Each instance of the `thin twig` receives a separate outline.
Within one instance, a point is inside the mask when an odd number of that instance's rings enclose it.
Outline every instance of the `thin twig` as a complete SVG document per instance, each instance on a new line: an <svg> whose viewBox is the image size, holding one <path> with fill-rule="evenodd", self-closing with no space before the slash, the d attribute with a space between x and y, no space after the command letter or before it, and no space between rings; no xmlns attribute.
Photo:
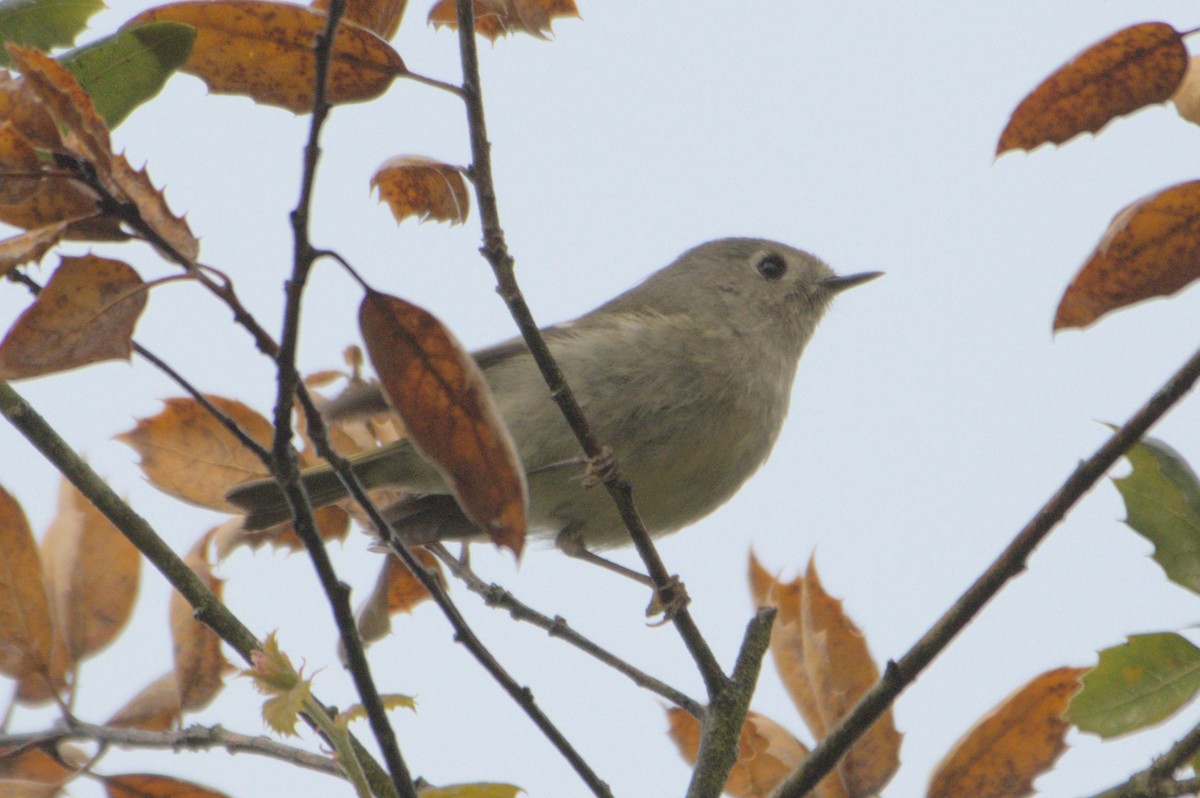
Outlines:
<svg viewBox="0 0 1200 798"><path fill-rule="evenodd" d="M505 610L516 620L529 623L546 631L549 635L563 640L626 676L638 686L655 693L683 709L698 719L703 719L704 706L682 692L637 668L576 631L560 616L550 617L521 602L509 591L494 583L488 585L466 563L450 554L441 543L428 547L469 590L481 596L488 606Z"/></svg>
<svg viewBox="0 0 1200 798"><path fill-rule="evenodd" d="M1062 520L1066 514L1127 451L1169 410L1190 391L1200 376L1200 351L1197 351L1149 400L1088 459L1081 463L992 564L910 650L897 661L889 663L880 681L868 691L850 713L816 747L811 754L772 795L776 798L799 798L814 788L850 747L1003 587L1025 569L1027 560L1037 546Z"/></svg>
<svg viewBox="0 0 1200 798"><path fill-rule="evenodd" d="M495 273L499 293L506 303L550 390L586 455L594 463L611 453L595 437L581 409L548 347L515 279L513 257L509 254L500 222L491 166L474 32L474 0L456 0L463 79L463 90L468 119L472 153L470 176L475 187L481 220L483 240L482 252ZM725 687L727 680L711 649L704 639L682 600L686 594L677 579L673 579L658 554L633 501L631 484L621 475L615 459L603 483L611 496L654 585L666 606L677 606L671 618L698 667L711 700Z"/></svg>
<svg viewBox="0 0 1200 798"><path fill-rule="evenodd" d="M181 730L155 731L98 725L72 720L67 727L18 734L0 735L0 748L21 748L44 745L70 739L81 739L130 748L184 750L198 751L219 748L232 753L249 753L275 759L300 767L344 779L345 775L339 765L329 756L286 745L261 735L253 736L232 732L220 727L192 726Z"/></svg>
<svg viewBox="0 0 1200 798"><path fill-rule="evenodd" d="M1132 775L1124 783L1097 794L1094 798L1170 798L1174 796L1195 795L1200 789L1200 779L1177 780L1174 775L1200 751L1200 725L1192 729L1175 743L1167 752L1156 758L1149 767Z"/></svg>

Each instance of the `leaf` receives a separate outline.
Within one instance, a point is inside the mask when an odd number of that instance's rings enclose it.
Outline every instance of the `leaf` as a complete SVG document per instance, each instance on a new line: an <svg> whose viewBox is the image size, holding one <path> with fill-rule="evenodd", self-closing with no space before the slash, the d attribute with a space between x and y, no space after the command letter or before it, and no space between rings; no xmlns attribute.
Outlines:
<svg viewBox="0 0 1200 798"><path fill-rule="evenodd" d="M1188 64L1188 54L1180 34L1167 24L1155 22L1140 24L1121 30L1084 51L1045 80L1018 105L1000 138L997 155L1013 149L1031 149L1043 143L1062 143L1083 132L1096 132L1113 118L1131 113L1145 106L1168 101L1182 81Z"/></svg>
<svg viewBox="0 0 1200 798"><path fill-rule="evenodd" d="M372 592L357 613L357 626L364 642L375 642L391 632L390 616L401 613L411 613L416 606L430 598L429 593L397 556L388 554L384 559L384 563ZM413 552L425 567L433 570L438 581L444 586L445 580L438 560L425 549L418 548Z"/></svg>
<svg viewBox="0 0 1200 798"><path fill-rule="evenodd" d="M1182 81L1171 98L1171 102L1175 105L1177 111L1182 118L1195 124L1200 124L1200 70L1197 66L1198 57L1193 56L1189 60L1188 67Z"/></svg>
<svg viewBox="0 0 1200 798"><path fill-rule="evenodd" d="M554 18L579 16L574 0L477 0L474 4L475 32L493 42L500 37L521 33L526 33L540 39L546 39ZM437 0L428 15L428 23L438 27L457 28L456 0Z"/></svg>
<svg viewBox="0 0 1200 798"><path fill-rule="evenodd" d="M514 798L524 791L514 785L502 783L474 783L425 788L418 790L419 798Z"/></svg>
<svg viewBox="0 0 1200 798"><path fill-rule="evenodd" d="M313 50L316 37L324 32L327 21L325 13L296 5L258 0L200 0L196 2L177 2L154 7L134 17L125 27L156 21L173 21L193 26L198 33L191 56L181 71L201 77L213 92L247 95L259 103L281 107L301 114L312 110L315 61ZM369 100L384 93L396 77L408 73L400 57L382 38L351 23L340 23L331 57L326 100L332 104Z"/></svg>
<svg viewBox="0 0 1200 798"><path fill-rule="evenodd" d="M400 222L409 217L416 217L420 222L429 219L457 224L464 222L469 211L469 195L460 170L456 167L420 156L396 156L384 163L371 178L371 186L379 191L380 199L388 204L396 221Z"/></svg>
<svg viewBox="0 0 1200 798"><path fill-rule="evenodd" d="M170 76L188 60L197 32L189 26L171 22L157 22L125 29L60 56L59 60L74 74L79 83L92 99L96 110L111 130L121 123L133 109L156 96Z"/></svg>
<svg viewBox="0 0 1200 798"><path fill-rule="evenodd" d="M985 716L957 742L935 770L927 792L928 798L956 798L961 795L976 798L1017 798L1033 794L1033 780L1049 770L1066 749L1065 737L1070 725L1061 717L1069 699L1079 688L1079 676L1087 669L1063 667L1041 674L1005 700Z"/></svg>
<svg viewBox="0 0 1200 798"><path fill-rule="evenodd" d="M102 0L4 0L0 5L0 43L9 41L30 46L45 51L73 44L75 37L85 29L89 18L104 7ZM0 65L7 65L11 62L4 49L0 46Z"/></svg>
<svg viewBox="0 0 1200 798"><path fill-rule="evenodd" d="M370 30L386 40L391 40L397 31L406 7L407 0L347 0L343 18ZM310 4L313 9L327 12L330 0L315 0Z"/></svg>
<svg viewBox="0 0 1200 798"><path fill-rule="evenodd" d="M261 693L270 697L263 705L262 712L264 720L270 728L281 735L294 736L296 724L300 713L311 696L311 678L304 678L303 673L296 670L287 656L279 647L275 633L271 633L263 643L262 648L251 653L252 667L241 671L240 675L251 678L253 686Z"/></svg>
<svg viewBox="0 0 1200 798"><path fill-rule="evenodd" d="M385 710L404 708L416 711L416 701L410 696L399 694L381 694L379 697ZM365 708L358 702L337 714L334 721L344 728L350 723L356 720L364 720L368 717Z"/></svg>
<svg viewBox="0 0 1200 798"><path fill-rule="evenodd" d="M26 263L37 262L62 239L71 222L60 222L8 238L0 241L0 277Z"/></svg>
<svg viewBox="0 0 1200 798"><path fill-rule="evenodd" d="M104 782L108 798L230 798L225 794L194 783L166 776L151 774L125 774L113 776L98 777Z"/></svg>
<svg viewBox="0 0 1200 798"><path fill-rule="evenodd" d="M768 795L797 766L809 755L807 748L778 724L755 712L749 711L739 739L738 758L724 785L724 792L737 798L758 798ZM669 724L669 736L675 741L685 761L695 765L701 734L700 722L681 708L669 708L667 712ZM830 779L826 779L817 792L823 798L833 798L838 794L828 792L825 786Z"/></svg>
<svg viewBox="0 0 1200 798"><path fill-rule="evenodd" d="M57 514L41 550L51 597L56 609L55 615L72 660L79 662L101 650L116 638L131 616L138 592L141 556L136 548L115 526L70 483L63 479L60 488Z"/></svg>
<svg viewBox="0 0 1200 798"><path fill-rule="evenodd" d="M12 496L0 487L0 673L18 680L30 674L46 672L50 658L53 633L50 605L45 592L41 564L31 531L22 509Z"/></svg>
<svg viewBox="0 0 1200 798"><path fill-rule="evenodd" d="M1154 558L1173 582L1200 594L1200 484L1195 473L1184 459L1166 444L1152 438L1145 438L1125 453L1134 469L1127 477L1112 479L1125 502L1128 525L1155 544Z"/></svg>
<svg viewBox="0 0 1200 798"><path fill-rule="evenodd" d="M178 591L172 591L169 607L169 619L173 648L174 669L179 690L179 703L183 711L194 711L206 707L223 687L222 675L231 668L221 650L221 640L213 630L194 617L193 608ZM190 550L184 561L220 600L223 581L214 577L206 553L210 537L207 533Z"/></svg>
<svg viewBox="0 0 1200 798"><path fill-rule="evenodd" d="M863 634L844 612L841 601L828 596L820 583L814 560L810 560L803 584L803 640L805 664L825 727L829 729L838 723L879 679L879 671L871 657ZM857 742L838 764L837 771L850 796L876 795L889 782L899 766L899 749L902 737L896 730L890 707Z"/></svg>
<svg viewBox="0 0 1200 798"><path fill-rule="evenodd" d="M1054 321L1054 330L1087 326L1108 312L1145 299L1174 294L1200 276L1200 181L1193 181L1172 187L1138 200L1116 215L1093 252L1070 284L1060 302Z"/></svg>
<svg viewBox="0 0 1200 798"><path fill-rule="evenodd" d="M199 251L199 242L191 231L184 218L172 214L161 191L154 187L146 170L134 170L123 156L117 156L114 161L112 178L121 194L137 207L139 216L171 247L187 261L195 261Z"/></svg>
<svg viewBox="0 0 1200 798"><path fill-rule="evenodd" d="M118 710L105 724L117 728L134 728L150 731L166 731L178 727L182 713L176 675L173 668L156 679L144 688Z"/></svg>
<svg viewBox="0 0 1200 798"><path fill-rule="evenodd" d="M138 420L136 428L115 437L139 453L143 472L155 487L184 501L224 512L237 512L236 508L225 500L225 494L234 484L268 475L266 468L260 459L248 450L195 399L179 397L165 400L163 410L156 416ZM234 420L249 437L267 448L271 446L274 433L272 425L258 413L238 401L210 395L206 398L223 413Z"/></svg>
<svg viewBox="0 0 1200 798"><path fill-rule="evenodd" d="M32 785L61 785L67 782L89 763L90 757L74 745L61 743L34 747L24 746L18 748L0 748L0 783L7 783L22 779ZM34 792L27 795L12 793L23 798L42 794Z"/></svg>
<svg viewBox="0 0 1200 798"><path fill-rule="evenodd" d="M145 286L133 268L123 262L90 255L81 257L63 257L59 267L32 306L21 315L0 344L0 379L20 379L62 371L109 359L130 359L133 329L147 301Z"/></svg>
<svg viewBox="0 0 1200 798"><path fill-rule="evenodd" d="M0 203L10 204L23 202L31 196L41 181L39 174L42 170L42 164L35 151L33 143L10 122L0 123Z"/></svg>
<svg viewBox="0 0 1200 798"><path fill-rule="evenodd" d="M1070 701L1064 717L1082 730L1108 738L1158 723L1192 700L1200 686L1200 650L1180 635L1172 633L1130 635L1127 643L1101 651L1098 664L1081 677L1083 687Z"/></svg>
<svg viewBox="0 0 1200 798"><path fill-rule="evenodd" d="M399 298L369 291L360 307L360 325L372 365L380 377L385 393L403 420L409 437L421 453L438 468L467 516L498 545L510 548L519 558L526 532L525 502L527 494L524 473L514 445L477 363L438 320L426 311Z"/></svg>

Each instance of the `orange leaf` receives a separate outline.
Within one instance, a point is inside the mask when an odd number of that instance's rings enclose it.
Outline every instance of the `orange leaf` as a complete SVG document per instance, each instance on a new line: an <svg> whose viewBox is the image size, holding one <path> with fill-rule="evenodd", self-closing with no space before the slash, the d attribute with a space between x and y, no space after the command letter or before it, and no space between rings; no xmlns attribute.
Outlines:
<svg viewBox="0 0 1200 798"><path fill-rule="evenodd" d="M524 32L543 40L551 30L551 22L556 18L579 16L574 0L477 0L474 4L475 32L493 42L500 37ZM455 0L438 0L429 12L428 22L436 27L445 26L453 28L458 27Z"/></svg>
<svg viewBox="0 0 1200 798"><path fill-rule="evenodd" d="M33 305L22 314L0 344L0 379L16 379L42 375L110 359L128 359L131 353L133 328L147 301L144 283L132 268L123 262L88 255L81 257L62 257L60 265Z"/></svg>
<svg viewBox="0 0 1200 798"><path fill-rule="evenodd" d="M845 614L841 602L825 593L818 576L814 561L810 560L803 584L803 630L805 663L826 729L832 728L850 711L866 691L879 680L879 671L871 657L863 634ZM898 769L901 736L896 730L890 708L884 713L839 762L837 770L849 796L873 795L881 791Z"/></svg>
<svg viewBox="0 0 1200 798"><path fill-rule="evenodd" d="M139 420L134 429L116 436L118 440L135 449L141 457L140 467L154 486L167 493L188 502L224 512L238 512L224 497L230 487L248 479L266 477L267 471L261 460L247 449L199 403L190 398L173 398L165 401L163 410L156 416ZM238 424L252 439L269 448L274 434L272 425L255 411L236 401L216 396L208 396L209 401Z"/></svg>
<svg viewBox="0 0 1200 798"><path fill-rule="evenodd" d="M402 418L409 436L421 453L437 466L468 518L500 545L520 555L526 531L525 505L527 493L524 475L516 450L478 365L444 326L428 312L401 299L370 291L360 305L360 323L369 357L393 406Z"/></svg>
<svg viewBox="0 0 1200 798"><path fill-rule="evenodd" d="M165 731L178 727L181 715L180 699L175 671L171 670L154 680L122 707L107 721L106 725L119 728L135 728L151 731Z"/></svg>
<svg viewBox="0 0 1200 798"><path fill-rule="evenodd" d="M977 798L1017 798L1032 794L1034 779L1049 770L1066 748L1065 736L1069 725L1061 716L1071 696L1080 688L1079 677L1087 668L1061 668L1041 674L997 706L960 739L934 771L927 794L929 798L951 798L967 795Z"/></svg>
<svg viewBox="0 0 1200 798"><path fill-rule="evenodd" d="M126 774L114 776L102 777L109 798L229 798L226 794L189 782L170 777L151 774Z"/></svg>
<svg viewBox="0 0 1200 798"><path fill-rule="evenodd" d="M62 150L62 138L57 124L33 88L20 78L15 78L5 70L0 70L0 118L9 121L38 147L50 150Z"/></svg>
<svg viewBox="0 0 1200 798"><path fill-rule="evenodd" d="M1164 190L1139 200L1116 215L1101 239L1062 297L1054 321L1054 330L1087 326L1110 311L1148 298L1171 295L1200 277L1200 181L1191 181Z"/></svg>
<svg viewBox="0 0 1200 798"><path fill-rule="evenodd" d="M1181 82L1188 64L1188 55L1179 33L1165 23L1143 23L1122 30L1087 49L1050 76L1018 105L1000 138L997 155L1013 149L1031 149L1045 142L1061 143L1083 132L1096 132L1113 118L1130 113L1148 105L1168 101Z"/></svg>
<svg viewBox="0 0 1200 798"><path fill-rule="evenodd" d="M67 152L84 161L94 164L102 175L111 170L113 156L107 127L93 106L91 99L68 70L59 62L38 50L8 43L6 46L25 83L58 122L61 128L62 143Z"/></svg>
<svg viewBox="0 0 1200 798"><path fill-rule="evenodd" d="M469 207L469 196L465 182L458 168L420 156L397 156L384 163L371 178L371 186L379 191L380 199L388 204L397 222L414 215L419 220L447 221L453 224L465 222Z"/></svg>
<svg viewBox="0 0 1200 798"><path fill-rule="evenodd" d="M35 229L0 241L0 277L26 263L38 261L64 237L71 222L64 221Z"/></svg>
<svg viewBox="0 0 1200 798"><path fill-rule="evenodd" d="M779 725L764 716L751 711L747 715L739 740L738 758L724 785L724 792L739 798L761 798L768 795L809 753L805 746ZM686 761L694 765L700 744L701 729L699 721L682 709L672 708L667 710L669 724L669 735L676 743ZM817 791L824 798L834 798L822 788Z"/></svg>
<svg viewBox="0 0 1200 798"><path fill-rule="evenodd" d="M247 95L259 103L281 107L297 113L311 112L315 69L314 46L317 36L323 33L327 22L326 14L302 6L258 0L201 0L166 4L142 12L125 24L129 27L153 21L175 21L193 26L198 32L189 60L182 69L201 78L213 92ZM381 95L396 77L407 73L399 54L374 33L347 22L340 23L333 49L327 85L327 100L334 104L367 100Z"/></svg>
<svg viewBox="0 0 1200 798"><path fill-rule="evenodd" d="M419 604L430 598L429 593L397 556L390 554L384 558L384 563L372 592L358 612L357 625L364 641L373 642L386 636L391 630L390 617L401 612L410 613ZM433 555L424 549L415 549L414 553L425 567L434 571L439 582L444 586L445 582L439 562Z"/></svg>
<svg viewBox="0 0 1200 798"><path fill-rule="evenodd" d="M23 511L14 498L0 487L0 672L15 678L43 669L48 660L52 638L50 607L44 588L41 564L31 531Z"/></svg>
<svg viewBox="0 0 1200 798"><path fill-rule="evenodd" d="M231 668L221 650L221 640L209 627L195 618L192 607L180 593L172 591L169 609L169 622L173 643L176 683L179 687L179 704L184 711L194 711L206 707L223 687L222 675ZM193 547L183 560L219 599L223 582L213 576L206 554L211 534L206 534Z"/></svg>
<svg viewBox="0 0 1200 798"><path fill-rule="evenodd" d="M60 485L58 512L43 543L42 557L46 570L50 596L55 605L55 615L73 661L78 662L102 649L117 636L131 615L138 591L140 563L140 554L130 541L65 478Z"/></svg>
<svg viewBox="0 0 1200 798"><path fill-rule="evenodd" d="M344 18L374 32L386 40L390 40L397 31L406 7L407 0L348 0L345 4ZM329 5L329 0L314 0L311 4L311 8L326 12Z"/></svg>

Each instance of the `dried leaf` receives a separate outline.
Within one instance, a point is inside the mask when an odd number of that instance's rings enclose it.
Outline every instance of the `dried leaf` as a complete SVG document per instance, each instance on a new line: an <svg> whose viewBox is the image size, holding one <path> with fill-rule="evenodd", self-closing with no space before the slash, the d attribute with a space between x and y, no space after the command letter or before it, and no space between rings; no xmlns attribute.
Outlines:
<svg viewBox="0 0 1200 798"><path fill-rule="evenodd" d="M814 561L810 561L804 580L803 613L805 662L826 728L833 728L879 679L879 671L871 657L864 636L844 612L841 601L828 596L820 583ZM896 730L890 707L859 740L839 763L837 770L849 796L875 795L888 783L899 767L899 749L902 737Z"/></svg>
<svg viewBox="0 0 1200 798"><path fill-rule="evenodd" d="M64 479L60 486L58 511L42 548L42 556L47 572L50 597L55 605L55 615L73 661L79 662L107 646L120 632L132 613L139 586L140 553L116 527L70 483Z"/></svg>
<svg viewBox="0 0 1200 798"><path fill-rule="evenodd" d="M137 207L140 218L145 222L173 249L190 262L195 261L199 252L199 242L190 229L184 218L172 214L161 191L154 187L145 169L135 171L123 156L116 156L113 165L113 180L125 198Z"/></svg>
<svg viewBox="0 0 1200 798"><path fill-rule="evenodd" d="M0 204L0 222L22 229L32 230L62 223L67 223L66 240L123 241L130 237L122 231L119 220L114 217L101 215L97 195L77 182L61 176L42 177L34 193L24 201L16 204Z"/></svg>
<svg viewBox="0 0 1200 798"><path fill-rule="evenodd" d="M50 605L45 592L41 563L28 522L20 506L13 497L0 486L0 672L18 680L30 674L46 672L50 658L53 633Z"/></svg>
<svg viewBox="0 0 1200 798"><path fill-rule="evenodd" d="M64 237L71 221L64 221L29 231L0 241L0 277L26 263L37 262Z"/></svg>
<svg viewBox="0 0 1200 798"><path fill-rule="evenodd" d="M1200 277L1200 181L1191 181L1164 190L1137 201L1116 215L1097 246L1064 293L1054 319L1054 329L1085 327L1111 311L1145 299L1172 295Z"/></svg>
<svg viewBox="0 0 1200 798"><path fill-rule="evenodd" d="M181 397L166 400L164 409L156 416L139 420L134 429L119 435L115 438L136 450L141 457L140 467L154 486L167 493L190 503L224 512L237 512L237 508L225 501L225 494L234 484L268 475L260 459L244 447L231 433L194 399ZM223 413L231 418L256 442L270 448L274 433L272 425L258 413L238 401L210 395L208 399Z"/></svg>
<svg viewBox="0 0 1200 798"><path fill-rule="evenodd" d="M751 711L747 715L739 740L738 758L726 781L724 792L737 798L765 798L809 753L807 748L782 727L764 716ZM667 710L669 724L669 735L676 743L686 761L695 765L701 734L700 722L680 708L671 708ZM836 795L819 788L818 795L822 798L832 798Z"/></svg>
<svg viewBox="0 0 1200 798"><path fill-rule="evenodd" d="M409 217L416 217L420 222L429 219L457 224L465 221L469 207L469 195L460 170L456 167L420 156L396 156L384 163L371 178L371 186L379 191L381 201L387 202L397 223Z"/></svg>
<svg viewBox="0 0 1200 798"><path fill-rule="evenodd" d="M133 328L147 301L144 284L133 268L123 262L89 255L81 257L63 257L59 267L33 305L22 314L0 344L0 379L19 379L61 371L108 359L128 359L131 353Z"/></svg>
<svg viewBox="0 0 1200 798"><path fill-rule="evenodd" d="M397 31L406 7L407 0L348 0L345 4L344 18L374 32L386 40L390 40ZM326 13L330 0L313 0L310 7Z"/></svg>
<svg viewBox="0 0 1200 798"><path fill-rule="evenodd" d="M521 33L526 33L540 39L546 39L555 18L578 17L579 13L574 0L477 0L474 4L475 27L476 33L494 42L500 37ZM438 27L457 28L457 16L455 0L437 0L428 15L428 23Z"/></svg>
<svg viewBox="0 0 1200 798"><path fill-rule="evenodd" d="M1188 67L1180 85L1172 96L1171 101L1182 118L1195 124L1200 124L1200 69L1197 65L1197 57L1189 58Z"/></svg>
<svg viewBox="0 0 1200 798"><path fill-rule="evenodd" d="M494 542L520 555L526 532L525 504L527 493L523 469L510 436L499 413L479 367L448 330L428 312L401 299L371 291L360 305L360 323L369 357L393 406L402 418L410 438L422 454L436 465L470 520L488 533Z"/></svg>
<svg viewBox="0 0 1200 798"><path fill-rule="evenodd" d="M152 774L125 774L121 775L102 777L109 798L230 798L225 794L193 783L170 777Z"/></svg>
<svg viewBox="0 0 1200 798"><path fill-rule="evenodd" d="M215 632L194 617L192 607L180 593L172 591L169 609L169 620L173 646L174 668L179 689L179 702L183 711L193 711L201 709L208 705L223 687L222 675L231 668L221 650L221 641ZM193 547L183 560L215 595L220 598L223 582L213 576L207 554L211 534L206 534Z"/></svg>
<svg viewBox="0 0 1200 798"><path fill-rule="evenodd" d="M358 612L357 625L364 642L374 642L386 636L391 630L390 616L401 613L411 613L416 606L430 598L429 594L417 579L395 555L384 557L384 563L372 592ZM424 549L417 549L413 552L426 568L433 570L439 582L444 586L445 581L440 564L434 556Z"/></svg>
<svg viewBox="0 0 1200 798"><path fill-rule="evenodd" d="M1077 668L1060 668L1041 674L993 709L959 740L934 771L927 794L928 798L957 798L962 795L977 798L1019 798L1033 793L1033 780L1048 771L1066 748L1065 736L1070 726L1061 716L1069 699L1079 688L1079 676L1087 669Z"/></svg>
<svg viewBox="0 0 1200 798"><path fill-rule="evenodd" d="M6 749L0 748L0 784L22 779L30 784L58 786L72 779L91 759L77 746L61 743L55 746L48 744L35 747L25 747Z"/></svg>
<svg viewBox="0 0 1200 798"><path fill-rule="evenodd" d="M0 203L5 204L21 203L31 196L41 179L42 164L35 151L33 143L10 122L6 121L0 125Z"/></svg>
<svg viewBox="0 0 1200 798"><path fill-rule="evenodd" d="M1122 30L1087 49L1050 76L1018 105L1000 138L997 155L1013 149L1031 149L1045 142L1061 143L1083 132L1096 132L1112 119L1150 105L1167 101L1180 85L1188 64L1188 54L1180 34L1166 23L1141 23Z"/></svg>
<svg viewBox="0 0 1200 798"><path fill-rule="evenodd" d="M90 98L70 72L56 60L37 50L10 44L6 46L26 83L60 125L63 145L67 152L79 159L95 165L101 178L111 170L113 154L107 128L103 120L96 111Z"/></svg>
<svg viewBox="0 0 1200 798"><path fill-rule="evenodd" d="M300 6L263 0L202 0L164 4L136 15L126 27L154 21L173 21L191 25L198 31L192 54L182 70L202 78L213 92L246 95L260 103L304 113L312 110L315 61L313 50L316 37L324 32L327 21L325 13ZM382 94L396 77L407 73L399 54L374 33L344 21L339 27L331 57L326 99L333 104L369 100Z"/></svg>
<svg viewBox="0 0 1200 798"><path fill-rule="evenodd" d="M182 712L176 675L173 669L156 679L144 688L122 707L107 721L106 725L119 728L136 728L149 731L165 731L179 727Z"/></svg>

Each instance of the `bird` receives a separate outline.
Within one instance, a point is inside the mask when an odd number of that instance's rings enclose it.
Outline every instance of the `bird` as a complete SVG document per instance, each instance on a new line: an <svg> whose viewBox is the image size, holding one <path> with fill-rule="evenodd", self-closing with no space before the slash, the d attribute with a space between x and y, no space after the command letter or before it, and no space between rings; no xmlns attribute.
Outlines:
<svg viewBox="0 0 1200 798"><path fill-rule="evenodd" d="M782 243L759 238L725 238L697 245L634 287L576 319L542 329L547 342L597 439L611 448L651 537L660 537L692 524L728 501L768 458L787 416L798 362L833 297L879 276L879 271L839 276L818 257ZM526 344L519 337L473 353L512 437L528 478L528 529L571 556L600 559L595 553L630 543L630 538L607 493L585 488L580 447L552 398ZM405 439L351 457L354 473L365 488L401 487L406 495L384 513L398 538L415 545L482 536L458 506L436 467ZM243 526L258 530L290 519L290 510L275 480L261 479L234 487L226 498L247 513ZM345 499L346 489L328 465L307 469L301 476L314 508ZM368 388L346 404L372 410L387 406L378 388Z"/></svg>

